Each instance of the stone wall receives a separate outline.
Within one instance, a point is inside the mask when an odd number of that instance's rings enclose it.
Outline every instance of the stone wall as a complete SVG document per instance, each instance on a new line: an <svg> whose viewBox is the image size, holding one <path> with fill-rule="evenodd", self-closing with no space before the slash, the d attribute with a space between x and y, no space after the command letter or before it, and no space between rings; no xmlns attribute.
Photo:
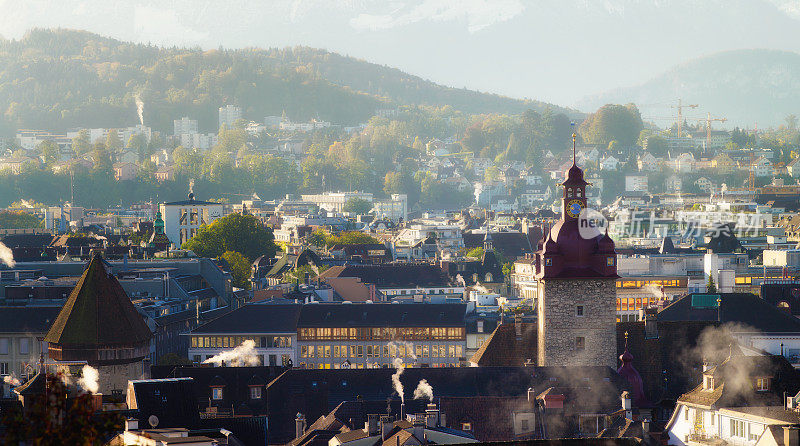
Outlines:
<svg viewBox="0 0 800 446"><path fill-rule="evenodd" d="M616 369L616 296L615 279L544 279L539 282L540 291L538 302L538 366L609 366ZM576 344L579 337L584 338L584 345L581 350ZM578 315L578 306L583 306L583 316Z"/></svg>

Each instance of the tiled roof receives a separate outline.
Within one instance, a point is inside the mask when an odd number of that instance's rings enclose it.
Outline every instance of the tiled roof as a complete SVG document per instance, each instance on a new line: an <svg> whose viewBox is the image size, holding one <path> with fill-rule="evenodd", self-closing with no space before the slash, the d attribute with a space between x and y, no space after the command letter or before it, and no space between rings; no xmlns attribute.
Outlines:
<svg viewBox="0 0 800 446"><path fill-rule="evenodd" d="M46 333L61 310L61 306L26 306L24 307L5 307L0 310L0 333Z"/></svg>
<svg viewBox="0 0 800 446"><path fill-rule="evenodd" d="M275 333L296 333L297 323L301 306L293 304L285 305L255 304L248 304L201 325L191 332L195 334L252 334Z"/></svg>
<svg viewBox="0 0 800 446"><path fill-rule="evenodd" d="M445 273L438 266L422 263L401 263L400 264L354 265L334 266L319 275L320 280L329 277L359 277L363 283L370 283L382 288L446 287L451 285Z"/></svg>
<svg viewBox="0 0 800 446"><path fill-rule="evenodd" d="M537 359L538 345L538 331L535 323L521 323L522 327L521 337L517 338L515 322L500 324L472 357L470 361L480 366L522 366L529 359L535 364Z"/></svg>
<svg viewBox="0 0 800 446"><path fill-rule="evenodd" d="M333 304L322 303L302 306L297 327L465 327L466 304L403 304L373 303Z"/></svg>
<svg viewBox="0 0 800 446"><path fill-rule="evenodd" d="M45 338L47 342L64 345L103 346L129 345L150 342L152 333L117 280L106 266L99 253L95 253L91 261L68 298Z"/></svg>
<svg viewBox="0 0 800 446"><path fill-rule="evenodd" d="M694 294L687 295L666 307L658 313L658 321L703 321L729 323L736 323L742 325L744 330L751 328L755 331L759 331L767 333L800 333L800 320L780 310L768 302L751 293L719 293L721 302L719 310L715 308L693 307L692 302Z"/></svg>

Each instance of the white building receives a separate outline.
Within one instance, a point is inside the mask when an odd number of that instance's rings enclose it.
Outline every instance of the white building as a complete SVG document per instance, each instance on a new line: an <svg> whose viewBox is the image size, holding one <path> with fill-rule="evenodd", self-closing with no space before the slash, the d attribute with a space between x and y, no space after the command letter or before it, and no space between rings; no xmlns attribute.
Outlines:
<svg viewBox="0 0 800 446"><path fill-rule="evenodd" d="M648 177L643 175L629 175L625 177L625 190L628 192L648 192Z"/></svg>
<svg viewBox="0 0 800 446"><path fill-rule="evenodd" d="M196 148L206 150L214 146L218 143L218 136L214 133L203 134L195 133L188 134L180 134L180 145L186 148Z"/></svg>
<svg viewBox="0 0 800 446"><path fill-rule="evenodd" d="M406 194L392 194L390 200L381 200L373 202L373 209L372 211L376 217L389 219L397 223L401 218L403 222L407 221L408 213L408 199Z"/></svg>
<svg viewBox="0 0 800 446"><path fill-rule="evenodd" d="M202 225L209 224L223 216L223 204L196 200L191 192L187 200L165 203L160 204L160 211L165 224L165 233L175 247L179 247L194 236Z"/></svg>
<svg viewBox="0 0 800 446"><path fill-rule="evenodd" d="M354 199L363 200L373 204L373 193L361 192L355 192L327 192L320 194L306 194L300 195L303 201L315 204L321 209L331 212L341 213L348 201Z"/></svg>
<svg viewBox="0 0 800 446"><path fill-rule="evenodd" d="M183 118L174 120L174 135L193 134L198 133L198 124L197 120L190 119L189 117L181 117Z"/></svg>
<svg viewBox="0 0 800 446"><path fill-rule="evenodd" d="M242 118L242 112L240 107L232 105L227 105L219 108L219 127L223 127L223 123L227 128L231 128L236 121Z"/></svg>
<svg viewBox="0 0 800 446"><path fill-rule="evenodd" d="M253 341L253 349L240 356L245 361L244 365L286 366L290 364L297 364L296 346L297 334L296 328L301 306L296 304L282 305L250 304L232 311L200 326L188 334L190 338L189 358L199 364L224 352L241 346L248 340ZM223 365L220 361L213 361L214 365L219 366ZM231 365L231 358L225 365Z"/></svg>

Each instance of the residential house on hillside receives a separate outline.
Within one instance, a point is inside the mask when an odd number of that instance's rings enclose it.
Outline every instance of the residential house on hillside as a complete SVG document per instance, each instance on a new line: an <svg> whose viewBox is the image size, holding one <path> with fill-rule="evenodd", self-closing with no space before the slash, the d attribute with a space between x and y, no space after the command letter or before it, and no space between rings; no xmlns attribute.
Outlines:
<svg viewBox="0 0 800 446"><path fill-rule="evenodd" d="M163 164L153 174L155 179L160 182L167 181L174 181L174 165L170 164Z"/></svg>
<svg viewBox="0 0 800 446"><path fill-rule="evenodd" d="M720 153L711 160L711 167L717 172L721 174L728 174L733 172L737 167L736 163L731 157L724 153Z"/></svg>
<svg viewBox="0 0 800 446"><path fill-rule="evenodd" d="M640 155L637 160L638 170L646 172L656 172L660 170L660 166L662 161L660 158L657 158L651 153L648 152L643 155Z"/></svg>
<svg viewBox="0 0 800 446"><path fill-rule="evenodd" d="M613 171L618 170L620 162L617 158L612 155L609 155L603 159L600 163L600 170Z"/></svg>
<svg viewBox="0 0 800 446"><path fill-rule="evenodd" d="M114 174L117 181L127 181L135 179L138 172L138 167L136 164L129 162L118 162L113 165Z"/></svg>
<svg viewBox="0 0 800 446"><path fill-rule="evenodd" d="M800 157L798 157L789 162L786 166L787 172L791 177L796 178L800 178Z"/></svg>

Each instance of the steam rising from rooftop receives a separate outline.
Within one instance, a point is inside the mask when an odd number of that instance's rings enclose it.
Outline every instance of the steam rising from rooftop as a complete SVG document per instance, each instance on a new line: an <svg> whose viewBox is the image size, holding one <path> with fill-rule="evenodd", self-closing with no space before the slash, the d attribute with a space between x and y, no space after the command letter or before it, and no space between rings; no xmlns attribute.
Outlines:
<svg viewBox="0 0 800 446"><path fill-rule="evenodd" d="M423 379L419 381L417 388L414 391L413 395L414 399L426 398L431 402L433 402L433 390L432 386L428 383L426 379Z"/></svg>
<svg viewBox="0 0 800 446"><path fill-rule="evenodd" d="M10 268L15 267L16 263L14 259L13 254L10 248L9 248L0 241L0 261Z"/></svg>
<svg viewBox="0 0 800 446"><path fill-rule="evenodd" d="M255 342L249 339L233 349L224 351L219 354L205 360L203 363L212 363L217 365L221 365L224 362L233 366L255 366L259 364L259 360L255 350Z"/></svg>
<svg viewBox="0 0 800 446"><path fill-rule="evenodd" d="M135 101L137 109L137 113L139 118L140 124L143 125L143 110L144 106L143 102L140 97L141 96L137 94L135 97Z"/></svg>
<svg viewBox="0 0 800 446"><path fill-rule="evenodd" d="M98 393L99 389L99 374L98 370L92 367L87 364L83 366L82 371L82 377L78 379L78 385L90 393L94 394Z"/></svg>

